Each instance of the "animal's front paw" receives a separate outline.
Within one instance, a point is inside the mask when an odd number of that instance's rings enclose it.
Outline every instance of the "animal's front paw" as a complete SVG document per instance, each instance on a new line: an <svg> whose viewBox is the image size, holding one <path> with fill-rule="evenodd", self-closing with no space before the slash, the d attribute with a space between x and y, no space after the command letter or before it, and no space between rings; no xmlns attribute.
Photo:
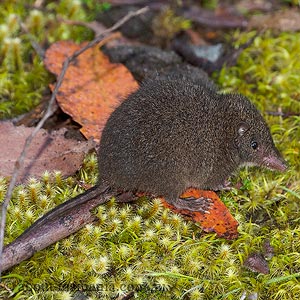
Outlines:
<svg viewBox="0 0 300 300"><path fill-rule="evenodd" d="M225 180L222 185L221 183L215 190L220 191L224 190L226 191L230 191L232 188L233 187L231 182L229 180Z"/></svg>

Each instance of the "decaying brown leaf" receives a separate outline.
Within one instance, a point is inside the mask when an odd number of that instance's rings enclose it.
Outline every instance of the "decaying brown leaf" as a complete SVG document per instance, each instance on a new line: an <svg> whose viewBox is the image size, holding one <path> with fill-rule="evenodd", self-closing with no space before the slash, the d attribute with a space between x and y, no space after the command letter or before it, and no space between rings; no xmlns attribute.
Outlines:
<svg viewBox="0 0 300 300"><path fill-rule="evenodd" d="M249 23L249 27L251 28L274 29L276 29L280 31L296 31L300 30L300 14L299 10L291 9L287 10L280 10L274 13L272 13L261 15L256 15L251 18Z"/></svg>
<svg viewBox="0 0 300 300"><path fill-rule="evenodd" d="M136 90L138 86L137 82L133 78L130 72L121 64L110 63L109 59L96 47L94 47L84 52L71 64L67 70L64 80L57 96L58 103L64 112L70 115L77 122L82 125L81 132L88 138L93 137L95 141L99 141L103 127L111 113L126 97L129 94ZM61 41L54 44L47 50L44 62L48 69L53 73L57 75L61 72L62 64L66 58L84 45L77 45L70 41Z"/></svg>
<svg viewBox="0 0 300 300"><path fill-rule="evenodd" d="M56 170L60 170L64 176L72 175L78 170L86 153L96 145L91 141L85 142L66 139L64 136L65 128L50 134L45 130L41 129L31 144L24 163L24 167L19 176L19 182L23 182L27 178L32 176L37 177L41 176L46 170L51 171ZM28 128L24 126L15 126L9 122L0 122L0 138L1 142L0 161L0 176L11 176L15 163L23 148L26 137L30 134L33 128Z"/></svg>
<svg viewBox="0 0 300 300"><path fill-rule="evenodd" d="M268 263L264 257L261 253L250 253L244 262L244 266L248 268L250 270L254 272L256 272L264 274L268 274L270 273L270 269L269 268Z"/></svg>

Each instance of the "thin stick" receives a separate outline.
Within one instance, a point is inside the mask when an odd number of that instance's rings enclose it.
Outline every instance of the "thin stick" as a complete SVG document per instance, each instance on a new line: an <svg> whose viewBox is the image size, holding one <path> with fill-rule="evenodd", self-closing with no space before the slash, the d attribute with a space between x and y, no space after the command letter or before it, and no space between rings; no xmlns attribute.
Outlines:
<svg viewBox="0 0 300 300"><path fill-rule="evenodd" d="M19 18L19 23L21 28L27 35L30 41L32 47L38 55L41 58L39 59L44 59L45 53L44 49L38 44L35 38L29 31L24 23L23 24Z"/></svg>
<svg viewBox="0 0 300 300"><path fill-rule="evenodd" d="M55 88L53 92L46 111L43 117L32 132L27 138L21 154L15 164L14 171L9 185L7 191L5 198L2 204L0 226L0 268L2 264L2 257L4 241L4 236L6 220L6 216L7 208L9 204L16 181L20 171L23 166L25 157L27 153L29 147L33 139L38 132L42 127L47 119L54 113L55 102L56 96L61 85L68 67L73 60L88 49L91 48L97 44L108 34L112 32L117 29L130 19L135 16L142 14L148 11L148 7L145 7L134 12L130 12L124 17L116 23L111 27L99 34L95 39L90 42L85 46L78 50L71 56L65 59L61 73L59 74ZM1 275L1 268L0 270L0 277Z"/></svg>

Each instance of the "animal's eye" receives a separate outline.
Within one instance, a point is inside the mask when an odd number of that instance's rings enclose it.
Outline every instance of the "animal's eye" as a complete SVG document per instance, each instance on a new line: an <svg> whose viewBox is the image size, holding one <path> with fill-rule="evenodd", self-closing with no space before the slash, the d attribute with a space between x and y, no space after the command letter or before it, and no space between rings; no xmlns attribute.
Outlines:
<svg viewBox="0 0 300 300"><path fill-rule="evenodd" d="M252 149L256 150L258 148L258 144L254 139L253 141L252 139L251 144Z"/></svg>

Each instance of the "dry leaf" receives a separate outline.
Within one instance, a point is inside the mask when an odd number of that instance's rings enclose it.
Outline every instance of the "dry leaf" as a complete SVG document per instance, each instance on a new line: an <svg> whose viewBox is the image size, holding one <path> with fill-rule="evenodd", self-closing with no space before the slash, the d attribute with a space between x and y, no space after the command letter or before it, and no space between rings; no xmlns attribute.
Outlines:
<svg viewBox="0 0 300 300"><path fill-rule="evenodd" d="M237 238L238 234L237 229L238 223L232 216L227 208L217 195L216 192L193 189L189 189L181 195L181 198L198 198L202 197L210 199L213 203L210 208L209 213L197 212L199 211L180 210L171 205L162 199L163 204L170 209L175 212L183 215L189 219L199 223L201 228L206 232L215 232L219 237L223 237L227 239L233 239Z"/></svg>
<svg viewBox="0 0 300 300"><path fill-rule="evenodd" d="M283 11L281 10L274 13L262 15L253 16L250 20L249 25L250 28L277 29L281 31L298 31L300 28L300 14L299 10L291 9Z"/></svg>
<svg viewBox="0 0 300 300"><path fill-rule="evenodd" d="M96 47L92 47L80 55L69 67L66 73L64 80L57 96L57 101L63 111L71 116L77 122L82 125L81 131L87 138L94 137L95 141L99 141L101 133L108 118L115 109L127 96L138 88L138 85L124 65L120 64L110 63L109 59ZM70 41L60 41L50 46L46 53L44 62L47 68L53 73L57 75L61 72L61 68L66 57L70 56L77 50L84 46L84 44L77 45Z"/></svg>
<svg viewBox="0 0 300 300"><path fill-rule="evenodd" d="M45 130L41 129L33 140L29 148L28 154L25 159L23 168L18 178L18 182L22 182L27 178L32 176L36 177L40 177L46 170L51 171L56 170L60 170L64 176L68 176L74 174L79 168L86 153L95 146L92 141L83 142L66 139L64 136L65 128L50 134ZM25 140L35 128L28 128L24 126L15 127L11 122L0 122L0 138L2 145L1 144L0 161L0 176L11 176L16 161L24 147Z"/></svg>
<svg viewBox="0 0 300 300"><path fill-rule="evenodd" d="M260 273L265 274L269 274L270 272L268 264L266 260L262 254L260 253L251 253L246 259L244 263L244 266L251 270L251 271Z"/></svg>

